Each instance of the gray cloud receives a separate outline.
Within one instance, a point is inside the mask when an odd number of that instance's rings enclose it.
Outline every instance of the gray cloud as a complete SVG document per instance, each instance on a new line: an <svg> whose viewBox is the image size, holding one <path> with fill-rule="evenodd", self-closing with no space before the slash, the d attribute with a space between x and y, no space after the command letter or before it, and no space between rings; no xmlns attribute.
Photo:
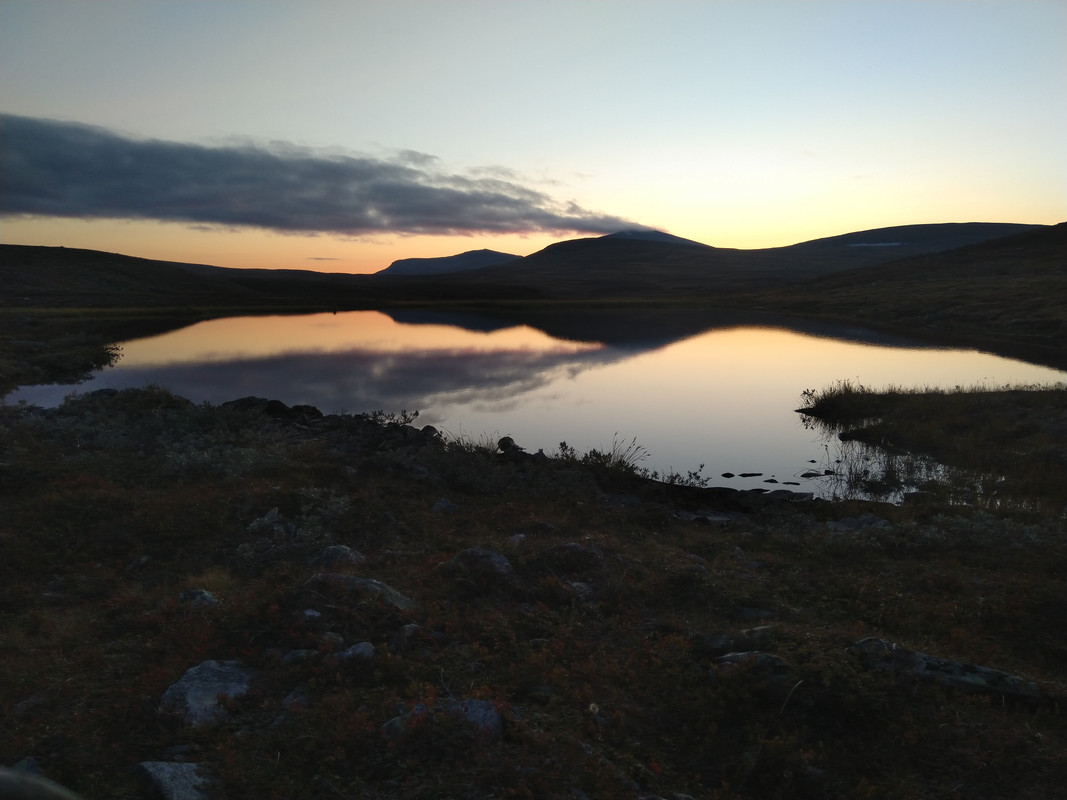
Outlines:
<svg viewBox="0 0 1067 800"><path fill-rule="evenodd" d="M483 168L461 175L442 171L435 156L404 150L390 158L330 153L287 144L237 144L215 147L158 140L138 140L90 125L0 114L3 144L0 155L3 191L0 195L0 214L12 216L48 216L172 221L211 226L251 226L289 232L359 235L377 233L438 234L554 232L610 233L634 224L620 218L596 214L523 185L507 169Z"/></svg>

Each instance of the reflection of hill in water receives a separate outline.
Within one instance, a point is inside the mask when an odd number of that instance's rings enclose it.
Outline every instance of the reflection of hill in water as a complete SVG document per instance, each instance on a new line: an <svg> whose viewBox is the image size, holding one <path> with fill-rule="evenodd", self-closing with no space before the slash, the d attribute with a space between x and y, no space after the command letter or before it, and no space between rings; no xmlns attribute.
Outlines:
<svg viewBox="0 0 1067 800"><path fill-rule="evenodd" d="M537 329L554 338L573 341L592 342L634 350L650 350L715 330L749 326L785 329L803 334L864 344L909 348L936 348L944 345L901 335L876 331L858 326L810 320L770 313L678 308L662 309L607 308L603 309L562 310L550 309L509 313L477 314L461 312L405 310L382 310L397 323L447 325L472 331L487 332L522 325Z"/></svg>
<svg viewBox="0 0 1067 800"><path fill-rule="evenodd" d="M106 386L139 386L156 382L198 401L220 402L250 395L264 396L291 404L311 404L326 412L415 409L424 411L421 423L437 422L425 411L442 402L466 404L475 403L482 409L504 410L514 398L545 386L562 375L570 377L631 355L614 347L577 352L546 353L507 349L473 352L467 349L397 352L358 350L324 353L291 353L264 357L204 363L137 367L105 372L97 382ZM98 388L90 384L80 388L87 390Z"/></svg>

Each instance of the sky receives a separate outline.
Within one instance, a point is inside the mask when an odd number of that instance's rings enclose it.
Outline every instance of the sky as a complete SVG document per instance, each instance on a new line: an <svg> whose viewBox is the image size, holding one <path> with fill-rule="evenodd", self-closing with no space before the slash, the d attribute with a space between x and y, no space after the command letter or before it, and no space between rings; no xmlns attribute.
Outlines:
<svg viewBox="0 0 1067 800"><path fill-rule="evenodd" d="M352 2L333 0L72 0L0 0L0 242L84 247L145 257L231 266L374 273L399 258L443 256L483 247L524 256L556 241L644 226L720 247L761 248L890 225L971 221L1055 224L1067 219L1067 4L1054 0L403 0Z"/></svg>

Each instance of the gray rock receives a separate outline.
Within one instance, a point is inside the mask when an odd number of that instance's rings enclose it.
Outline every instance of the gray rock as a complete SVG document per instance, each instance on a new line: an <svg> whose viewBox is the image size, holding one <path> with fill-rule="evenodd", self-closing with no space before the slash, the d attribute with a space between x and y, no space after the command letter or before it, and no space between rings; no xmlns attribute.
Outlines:
<svg viewBox="0 0 1067 800"><path fill-rule="evenodd" d="M297 687L290 692L281 702L282 707L287 710L306 709L310 706L310 697L305 687Z"/></svg>
<svg viewBox="0 0 1067 800"><path fill-rule="evenodd" d="M412 623L404 625L392 638L389 644L390 651L397 653L406 653L416 649L425 650L430 646L438 645L445 641L446 637L440 633L426 628L420 625Z"/></svg>
<svg viewBox="0 0 1067 800"><path fill-rule="evenodd" d="M358 566L366 561L365 557L360 553L344 545L333 545L325 548L310 558L308 562L309 566L320 568L335 568L341 566Z"/></svg>
<svg viewBox="0 0 1067 800"><path fill-rule="evenodd" d="M196 726L211 724L225 720L225 711L218 702L222 696L233 698L242 696L249 690L254 674L236 661L222 661L208 660L190 669L175 683L168 688L162 698L160 710L165 713L176 714L189 724Z"/></svg>
<svg viewBox="0 0 1067 800"><path fill-rule="evenodd" d="M190 763L155 762L143 762L137 765L137 771L146 785L164 800L208 800L206 789L208 780L200 764Z"/></svg>
<svg viewBox="0 0 1067 800"><path fill-rule="evenodd" d="M281 659L281 663L285 665L292 665L317 660L320 654L317 650L307 649L297 649L286 653Z"/></svg>
<svg viewBox="0 0 1067 800"><path fill-rule="evenodd" d="M514 569L507 557L498 552L479 548L470 548L457 553L450 563L467 571L484 572L505 580L511 580L514 575Z"/></svg>
<svg viewBox="0 0 1067 800"><path fill-rule="evenodd" d="M402 610L412 609L416 605L414 601L386 584L376 580L337 573L318 573L306 582L305 586L319 591L323 590L343 593L347 595L356 595L363 599L379 600Z"/></svg>
<svg viewBox="0 0 1067 800"><path fill-rule="evenodd" d="M502 553L480 548L471 548L458 552L452 560L439 566L439 572L459 586L478 592L517 586L519 582L511 563Z"/></svg>
<svg viewBox="0 0 1067 800"><path fill-rule="evenodd" d="M218 597L211 592L203 589L191 589L180 592L179 601L192 608L209 608L217 606L219 603Z"/></svg>
<svg viewBox="0 0 1067 800"><path fill-rule="evenodd" d="M370 660L374 658L375 650L374 646L369 642L361 642L350 647L338 654L338 658L343 661L364 660Z"/></svg>
<svg viewBox="0 0 1067 800"><path fill-rule="evenodd" d="M80 796L61 786L40 776L24 771L0 767L0 797L4 800L82 800Z"/></svg>
<svg viewBox="0 0 1067 800"><path fill-rule="evenodd" d="M1049 687L991 668L942 658L907 649L899 645L870 637L857 642L852 649L866 668L899 673L913 677L930 680L961 690L1034 700L1044 697L1063 699L1062 689L1058 687Z"/></svg>
<svg viewBox="0 0 1067 800"><path fill-rule="evenodd" d="M587 582L579 581L572 581L567 584L574 593L578 600L582 602L591 602L595 596L595 592L592 585Z"/></svg>
<svg viewBox="0 0 1067 800"><path fill-rule="evenodd" d="M438 706L433 708L421 703L416 704L412 710L391 719L382 725L381 731L387 738L396 739L413 727L425 723L431 723L436 719L436 714L442 711L455 718L460 719L470 724L479 732L491 738L497 738L502 734L504 721L496 707L492 702L484 700L468 699L464 700L450 700L444 707Z"/></svg>
<svg viewBox="0 0 1067 800"><path fill-rule="evenodd" d="M783 660L775 655L760 651L748 651L744 652L735 652L726 654L716 659L716 663L722 667L729 668L747 666L761 673L772 675L780 675L787 674L790 670Z"/></svg>
<svg viewBox="0 0 1067 800"><path fill-rule="evenodd" d="M826 523L826 527L831 531L840 532L857 531L866 528L872 528L883 530L892 528L892 524L887 520L870 513L865 513L855 517L845 517L835 521L830 521Z"/></svg>
<svg viewBox="0 0 1067 800"><path fill-rule="evenodd" d="M433 719L433 712L431 708L422 703L417 703L410 711L392 718L383 724L380 729L383 735L392 740L398 739L408 730L416 725Z"/></svg>
<svg viewBox="0 0 1067 800"><path fill-rule="evenodd" d="M446 498L440 498L431 508L431 513L451 513L459 510L459 506Z"/></svg>
<svg viewBox="0 0 1067 800"><path fill-rule="evenodd" d="M448 703L447 709L449 713L462 719L474 726L480 732L492 738L497 738L502 734L504 721L495 704L486 700L469 699L457 701L453 700Z"/></svg>

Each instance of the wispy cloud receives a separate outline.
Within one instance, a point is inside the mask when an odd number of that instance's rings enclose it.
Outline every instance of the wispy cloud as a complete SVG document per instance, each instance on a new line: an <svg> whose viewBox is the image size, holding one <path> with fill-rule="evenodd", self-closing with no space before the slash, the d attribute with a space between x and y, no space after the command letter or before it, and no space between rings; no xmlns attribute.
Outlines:
<svg viewBox="0 0 1067 800"><path fill-rule="evenodd" d="M384 232L434 234L561 232L609 233L634 224L621 218L598 214L525 186L517 176L503 168L484 168L457 175L441 168L435 156L404 150L389 158L328 152L287 144L240 144L216 146L130 138L103 128L76 123L0 114L2 132L0 214L172 221L211 226L251 226L288 232L327 233L355 236Z"/></svg>

